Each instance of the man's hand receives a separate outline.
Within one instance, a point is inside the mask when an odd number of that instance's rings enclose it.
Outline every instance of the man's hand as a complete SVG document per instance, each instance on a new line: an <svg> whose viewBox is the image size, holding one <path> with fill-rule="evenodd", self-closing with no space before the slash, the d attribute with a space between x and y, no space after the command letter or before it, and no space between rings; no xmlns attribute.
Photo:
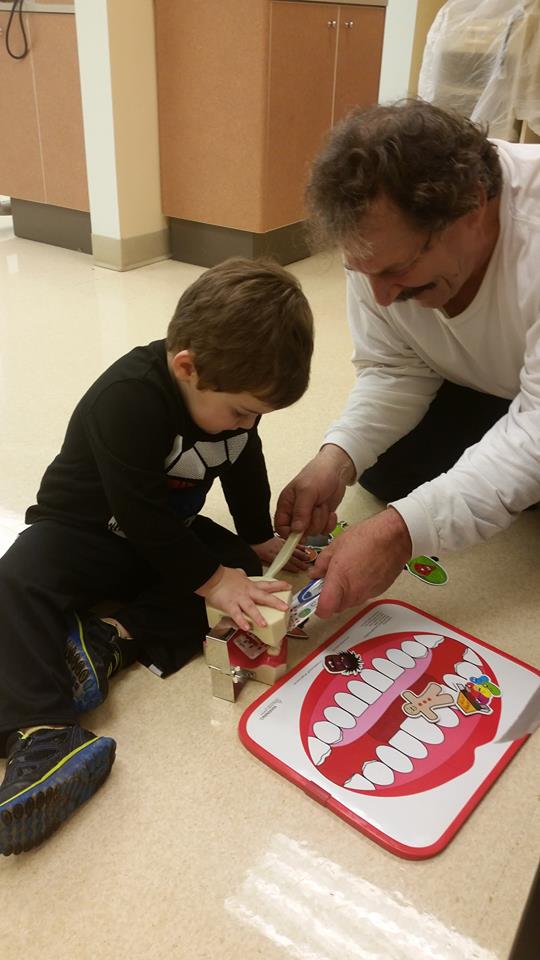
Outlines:
<svg viewBox="0 0 540 960"><path fill-rule="evenodd" d="M390 507L381 513L347 529L333 542L321 552L314 566L313 576L325 580L316 611L319 617L326 618L351 606L362 605L386 590L398 576L407 560L411 558L412 544L405 522L397 511Z"/></svg>
<svg viewBox="0 0 540 960"><path fill-rule="evenodd" d="M337 521L335 510L343 498L347 484L354 482L356 476L354 466L348 455L339 447L330 444L323 447L320 451L283 490L279 496L275 517L275 527L279 534L286 538L291 531L304 531L313 534L330 532L335 526Z"/></svg>
<svg viewBox="0 0 540 960"><path fill-rule="evenodd" d="M257 605L272 607L286 612L287 604L272 594L290 589L290 585L285 581L270 580L266 581L251 581L242 570L220 566L213 576L195 591L211 605L231 617L241 630L248 631L252 628L249 620L260 626L266 626L267 623Z"/></svg>
<svg viewBox="0 0 540 960"><path fill-rule="evenodd" d="M252 550L256 553L264 566L269 566L282 548L284 544L284 540L280 537L273 537L268 540L259 544L251 545ZM283 569L293 572L301 572L306 570L309 566L308 555L303 547L300 543L295 549L289 561L284 565Z"/></svg>

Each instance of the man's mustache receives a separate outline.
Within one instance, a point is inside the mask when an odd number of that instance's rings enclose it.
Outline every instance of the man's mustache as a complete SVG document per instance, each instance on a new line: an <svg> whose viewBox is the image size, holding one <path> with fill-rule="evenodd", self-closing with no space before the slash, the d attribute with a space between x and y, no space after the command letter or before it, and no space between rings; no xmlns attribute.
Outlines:
<svg viewBox="0 0 540 960"><path fill-rule="evenodd" d="M436 284L434 281L425 285L417 287L410 288L406 288L397 296L396 300L400 302L406 301L412 298L416 297L421 293L428 290L435 288Z"/></svg>

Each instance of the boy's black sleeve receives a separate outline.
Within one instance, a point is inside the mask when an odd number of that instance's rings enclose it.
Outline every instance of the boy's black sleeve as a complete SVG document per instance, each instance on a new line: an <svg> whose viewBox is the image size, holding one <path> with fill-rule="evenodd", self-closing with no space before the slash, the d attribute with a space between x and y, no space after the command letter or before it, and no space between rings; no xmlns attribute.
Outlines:
<svg viewBox="0 0 540 960"><path fill-rule="evenodd" d="M164 402L155 390L141 382L121 381L113 384L100 394L83 415L85 429L111 512L125 536L148 562L167 581L176 581L185 589L195 590L208 580L220 565L219 561L170 508L163 462L169 453L170 439L170 419Z"/></svg>
<svg viewBox="0 0 540 960"><path fill-rule="evenodd" d="M249 544L259 544L273 537L273 528L269 510L270 498L270 489L261 442L256 427L248 432L248 441L242 453L228 471L220 477L224 494L239 536Z"/></svg>

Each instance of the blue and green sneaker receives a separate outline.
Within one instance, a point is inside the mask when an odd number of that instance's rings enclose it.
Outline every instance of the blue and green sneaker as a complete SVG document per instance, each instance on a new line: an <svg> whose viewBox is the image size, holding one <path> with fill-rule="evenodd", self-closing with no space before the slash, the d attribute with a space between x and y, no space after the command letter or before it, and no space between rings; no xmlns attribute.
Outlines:
<svg viewBox="0 0 540 960"><path fill-rule="evenodd" d="M66 647L66 661L72 676L73 698L77 710L82 713L98 707L106 698L108 691L108 681L124 664L121 647L121 641L114 626L94 616L82 619L75 614L68 636Z"/></svg>
<svg viewBox="0 0 540 960"><path fill-rule="evenodd" d="M17 730L8 740L8 760L4 779L0 787L0 854L8 855L30 850L51 834L81 805L92 796L107 777L115 758L116 742L110 738L97 736L75 725L62 728L40 728L27 734Z"/></svg>

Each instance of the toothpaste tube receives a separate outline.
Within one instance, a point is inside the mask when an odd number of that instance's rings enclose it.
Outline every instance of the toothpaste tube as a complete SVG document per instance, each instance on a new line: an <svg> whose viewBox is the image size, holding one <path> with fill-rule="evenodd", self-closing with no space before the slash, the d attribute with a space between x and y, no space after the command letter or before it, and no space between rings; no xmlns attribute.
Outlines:
<svg viewBox="0 0 540 960"><path fill-rule="evenodd" d="M289 620L289 629L293 629L303 624L316 610L320 593L324 582L322 578L311 581L296 594L293 597L291 602Z"/></svg>

